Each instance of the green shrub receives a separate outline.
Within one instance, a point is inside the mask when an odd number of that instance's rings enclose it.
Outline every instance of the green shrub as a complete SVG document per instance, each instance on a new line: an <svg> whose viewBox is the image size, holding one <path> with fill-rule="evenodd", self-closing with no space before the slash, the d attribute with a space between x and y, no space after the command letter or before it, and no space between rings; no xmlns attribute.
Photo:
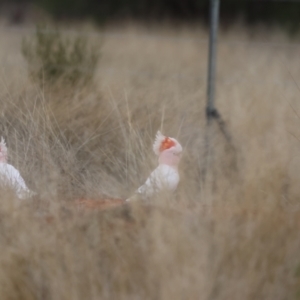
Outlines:
<svg viewBox="0 0 300 300"><path fill-rule="evenodd" d="M47 83L54 84L59 81L65 83L73 85L89 83L92 79L95 71L100 54L99 53L99 46L89 44L86 38L81 35L73 36L64 36L57 30L48 30L44 27L38 27L34 36L35 37L24 39L22 43L22 52L28 64L30 74L32 78L40 83L47 84Z"/></svg>

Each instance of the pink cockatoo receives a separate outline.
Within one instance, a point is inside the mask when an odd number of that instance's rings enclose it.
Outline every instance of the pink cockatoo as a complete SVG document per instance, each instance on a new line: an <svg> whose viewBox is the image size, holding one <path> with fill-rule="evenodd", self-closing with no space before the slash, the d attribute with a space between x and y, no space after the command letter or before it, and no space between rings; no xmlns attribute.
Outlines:
<svg viewBox="0 0 300 300"><path fill-rule="evenodd" d="M160 131L158 131L153 146L153 151L158 157L159 165L150 175L144 184L137 190L133 196L125 200L113 198L91 199L79 199L75 201L76 207L80 209L93 210L104 210L121 206L131 201L139 199L146 199L152 196L162 190L174 191L176 189L180 179L178 171L178 167L181 157L182 151L182 147L176 139L162 135Z"/></svg>
<svg viewBox="0 0 300 300"><path fill-rule="evenodd" d="M20 174L20 172L13 166L7 163L8 157L8 152L7 147L5 141L3 137L1 137L0 146L0 185L3 185L12 189L16 194L19 199L25 199L29 197L34 194L34 193L30 191L26 185L24 180Z"/></svg>
<svg viewBox="0 0 300 300"><path fill-rule="evenodd" d="M155 141L153 145L153 149L154 153L158 156L158 161L159 165L150 175L146 181L142 186L138 188L134 195L125 201L129 202L136 199L146 199L163 190L173 191L177 188L180 178L178 171L178 166L181 159L182 147L176 139L169 137L164 136L159 130L156 135Z"/></svg>

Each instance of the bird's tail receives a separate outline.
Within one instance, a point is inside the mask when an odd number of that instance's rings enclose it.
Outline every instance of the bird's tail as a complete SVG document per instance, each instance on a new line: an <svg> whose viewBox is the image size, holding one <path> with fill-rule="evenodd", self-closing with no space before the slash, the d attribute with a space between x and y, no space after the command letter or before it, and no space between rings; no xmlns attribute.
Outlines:
<svg viewBox="0 0 300 300"><path fill-rule="evenodd" d="M144 199L141 194L136 192L137 193L135 193L127 199L124 201L128 202L132 202L144 200Z"/></svg>

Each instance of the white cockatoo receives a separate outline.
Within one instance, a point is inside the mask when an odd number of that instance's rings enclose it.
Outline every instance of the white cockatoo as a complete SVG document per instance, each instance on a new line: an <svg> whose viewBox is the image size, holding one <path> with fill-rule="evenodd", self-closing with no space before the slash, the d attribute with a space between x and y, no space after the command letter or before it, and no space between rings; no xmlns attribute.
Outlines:
<svg viewBox="0 0 300 300"><path fill-rule="evenodd" d="M29 197L34 194L34 193L30 191L26 185L24 180L20 174L20 172L13 166L7 163L8 156L8 152L7 147L5 141L3 137L1 137L0 146L0 185L2 185L11 188L16 194L19 199L25 199Z"/></svg>
<svg viewBox="0 0 300 300"><path fill-rule="evenodd" d="M128 202L132 200L141 198L143 199L148 198L152 196L156 193L162 190L175 191L180 179L178 171L178 166L181 159L182 147L176 139L169 137L164 136L159 130L156 135L155 141L153 145L153 149L154 153L158 156L158 161L159 165L150 175L146 181L142 186L138 188L134 195L126 200Z"/></svg>

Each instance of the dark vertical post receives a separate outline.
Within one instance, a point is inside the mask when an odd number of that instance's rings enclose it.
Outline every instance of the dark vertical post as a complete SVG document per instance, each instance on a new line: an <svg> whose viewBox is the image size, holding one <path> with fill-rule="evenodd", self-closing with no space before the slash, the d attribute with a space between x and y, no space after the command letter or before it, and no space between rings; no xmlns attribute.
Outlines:
<svg viewBox="0 0 300 300"><path fill-rule="evenodd" d="M216 109L214 104L215 92L216 63L217 45L217 37L219 18L219 10L220 4L219 0L210 0L210 28L209 41L208 64L207 87L207 98L206 113L207 125L205 137L205 153L204 162L202 170L202 180L205 181L208 168L210 167L211 145L211 140L212 128L211 124L214 119L218 119L219 117L218 111Z"/></svg>
<svg viewBox="0 0 300 300"><path fill-rule="evenodd" d="M217 40L217 36L219 19L219 10L220 4L219 0L210 0L210 25L209 48L208 67L207 98L207 102L206 113L208 124L214 116L215 108L214 104L215 92L215 88L216 66Z"/></svg>

